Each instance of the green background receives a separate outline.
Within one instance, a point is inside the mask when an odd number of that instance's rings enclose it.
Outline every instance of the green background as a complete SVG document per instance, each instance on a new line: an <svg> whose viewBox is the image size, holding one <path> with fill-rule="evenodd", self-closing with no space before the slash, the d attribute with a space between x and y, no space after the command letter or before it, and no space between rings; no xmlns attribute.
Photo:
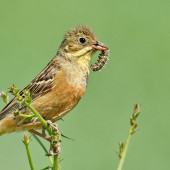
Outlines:
<svg viewBox="0 0 170 170"><path fill-rule="evenodd" d="M98 0L72 0L68 1L46 0L0 0L0 90L6 90L13 82L20 89L24 88L45 66L56 53L66 30L77 24L83 24L87 25L93 29L99 40L108 45L110 49L110 59L106 67L99 72L95 73L91 72L86 93L76 108L64 117L64 121L58 122L61 131L65 135L75 139L75 141L64 139L61 146L62 150L60 157L64 159L61 163L62 170L116 170L119 160L116 153L118 150L118 141L125 141L129 128L129 119L133 111L133 107L135 103L142 103L141 114L138 120L139 127L130 144L124 166L124 170L166 170L170 168L169 154L170 150L169 144L170 138L170 67L170 0L110 0L106 1ZM0 169L5 170L13 169L18 170L28 170L29 166L24 146L22 142L24 132L0 136ZM49 165L48 159L44 156L44 152L33 138L30 147L36 170ZM4 107L3 101L0 101L0 108ZM97 55L95 55L92 62L94 63L97 59ZM48 148L48 142L44 143Z"/></svg>

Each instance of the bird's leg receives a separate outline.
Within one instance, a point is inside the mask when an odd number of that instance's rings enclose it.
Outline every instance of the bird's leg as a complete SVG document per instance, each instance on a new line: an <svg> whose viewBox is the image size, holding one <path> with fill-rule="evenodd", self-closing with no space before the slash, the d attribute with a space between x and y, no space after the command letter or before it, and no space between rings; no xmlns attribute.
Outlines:
<svg viewBox="0 0 170 170"><path fill-rule="evenodd" d="M46 138L46 135L45 130L46 130L43 126L42 128L42 136L43 134Z"/></svg>
<svg viewBox="0 0 170 170"><path fill-rule="evenodd" d="M53 151L52 144L50 142L50 147L48 155L47 153L46 156L52 156L53 155Z"/></svg>
<svg viewBox="0 0 170 170"><path fill-rule="evenodd" d="M40 137L41 137L46 140L50 142L51 142L51 138L50 140L51 135L50 137L46 137L45 129L43 126L42 131L42 133L36 131L32 129L27 131L29 131L29 132L34 134ZM50 128L54 131L60 136L61 136L61 134L58 128L58 125L54 123L49 120L46 121Z"/></svg>
<svg viewBox="0 0 170 170"><path fill-rule="evenodd" d="M53 121L48 120L46 121L49 126L49 128L50 126L52 130L56 132L60 137L61 135L61 133L60 132L57 124L52 122Z"/></svg>
<svg viewBox="0 0 170 170"><path fill-rule="evenodd" d="M61 149L60 144L58 140L54 140L54 141L50 143L50 147L49 154L45 154L48 156L56 155L60 153Z"/></svg>
<svg viewBox="0 0 170 170"><path fill-rule="evenodd" d="M61 134L58 128L58 125L57 124L52 122L49 120L46 121L49 127L51 128L52 132L50 146L49 155L52 156L50 155L55 155L59 153L60 153L61 149L60 145L61 139L60 141Z"/></svg>
<svg viewBox="0 0 170 170"><path fill-rule="evenodd" d="M29 131L29 132L34 134L50 142L51 142L51 139L45 136L43 135L45 134L42 134L32 129L27 131Z"/></svg>

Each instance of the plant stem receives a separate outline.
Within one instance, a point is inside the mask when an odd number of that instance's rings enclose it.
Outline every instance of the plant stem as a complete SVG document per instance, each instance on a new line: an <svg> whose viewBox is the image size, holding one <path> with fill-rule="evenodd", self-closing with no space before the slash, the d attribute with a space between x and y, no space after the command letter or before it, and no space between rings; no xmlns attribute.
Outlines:
<svg viewBox="0 0 170 170"><path fill-rule="evenodd" d="M58 154L54 155L54 161L53 166L53 170L60 170L59 165Z"/></svg>
<svg viewBox="0 0 170 170"><path fill-rule="evenodd" d="M27 154L27 155L29 162L31 170L34 170L33 164L30 152L29 147L30 138L29 137L26 133L24 136L24 141L23 142L25 146Z"/></svg>
<svg viewBox="0 0 170 170"><path fill-rule="evenodd" d="M19 116L27 118L32 117L34 116L30 115L27 115L19 113Z"/></svg>
<svg viewBox="0 0 170 170"><path fill-rule="evenodd" d="M134 109L134 113L133 113L131 118L130 119L130 128L126 141L125 146L122 142L122 144L120 144L119 148L120 146L120 151L119 155L120 159L119 163L118 168L117 170L122 170L123 165L126 155L129 144L131 137L135 132L138 126L136 122L137 117L139 116L140 110L140 106L139 104L135 104Z"/></svg>
<svg viewBox="0 0 170 170"><path fill-rule="evenodd" d="M31 170L35 170L34 169L31 156L30 153L30 151L28 145L25 145L26 149L29 162L31 169Z"/></svg>
<svg viewBox="0 0 170 170"><path fill-rule="evenodd" d="M130 127L130 128L127 139L126 140L126 141L122 154L120 158L119 164L117 170L122 170L123 165L127 151L128 147L132 134L131 135L132 127Z"/></svg>
<svg viewBox="0 0 170 170"><path fill-rule="evenodd" d="M39 113L30 105L31 101L30 92L27 90L25 90L23 91L26 98L25 98L18 93L19 91L14 85L9 88L9 92L16 96L18 101L23 103L34 115L34 116L38 118L42 125L47 131L51 139L50 142L51 147L54 157L54 162L50 156L49 158L50 162L53 166L53 170L59 170L59 165L58 154L60 151L58 150L59 148L60 147L56 145L60 142L61 142L59 135L58 137L59 133L61 135L58 131L58 127L57 126L53 126L54 129L52 129ZM34 170L32 163L32 162L29 150L28 145L30 141L29 135L25 134L24 139L24 143L26 148L29 161L31 168L31 170ZM46 149L40 140L36 138L39 143L45 151L47 154L47 150ZM26 117L25 116L20 113L20 116Z"/></svg>
<svg viewBox="0 0 170 170"><path fill-rule="evenodd" d="M24 104L28 107L28 109L32 111L32 112L35 116L36 117L38 118L47 131L48 131L49 135L52 135L52 132L49 128L47 124L47 123L39 113L32 107L26 102L24 100ZM53 170L59 170L59 166L58 155L57 153L55 156L54 154L53 168ZM50 163L52 163L52 161L50 157L49 160L50 158Z"/></svg>
<svg viewBox="0 0 170 170"><path fill-rule="evenodd" d="M38 118L47 131L48 131L49 135L51 135L51 131L50 131L46 122L40 114L32 107L26 102L24 100L24 104L28 107L28 109L32 111L36 118L37 117Z"/></svg>

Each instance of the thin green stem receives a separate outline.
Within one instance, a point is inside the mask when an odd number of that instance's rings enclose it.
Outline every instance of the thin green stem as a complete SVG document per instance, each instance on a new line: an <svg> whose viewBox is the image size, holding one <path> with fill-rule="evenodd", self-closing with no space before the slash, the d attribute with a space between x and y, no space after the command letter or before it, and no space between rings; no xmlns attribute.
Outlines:
<svg viewBox="0 0 170 170"><path fill-rule="evenodd" d="M140 106L139 104L135 104L134 109L134 113L133 113L131 118L130 119L130 128L126 141L125 146L122 142L122 144L120 144L119 148L120 146L120 151L119 155L120 159L119 163L118 168L117 170L122 170L123 165L126 155L129 144L131 137L135 132L138 126L136 122L137 117L139 116L140 110Z"/></svg>
<svg viewBox="0 0 170 170"><path fill-rule="evenodd" d="M30 152L28 145L25 145L26 149L29 162L31 170L34 170L33 164Z"/></svg>
<svg viewBox="0 0 170 170"><path fill-rule="evenodd" d="M53 166L53 160L51 156L48 156L49 160L51 165Z"/></svg>
<svg viewBox="0 0 170 170"><path fill-rule="evenodd" d="M28 109L32 111L32 112L35 116L36 117L38 118L47 131L48 131L49 135L51 135L51 132L48 127L47 123L39 113L32 107L26 102L24 100L24 104L28 107Z"/></svg>
<svg viewBox="0 0 170 170"><path fill-rule="evenodd" d="M27 118L32 117L34 116L32 115L27 115L19 113L19 116Z"/></svg>
<svg viewBox="0 0 170 170"><path fill-rule="evenodd" d="M24 136L24 141L23 142L25 146L27 154L27 155L29 162L31 170L34 170L33 164L30 152L29 147L30 138L29 137L26 133Z"/></svg>
<svg viewBox="0 0 170 170"><path fill-rule="evenodd" d="M28 107L28 109L32 111L32 113L36 116L34 117L38 117L38 118L47 131L48 131L49 135L52 135L52 132L49 128L46 122L40 114L32 107L26 102L24 100L24 104ZM58 154L56 154L55 156L54 154L53 168L53 170L59 170L60 169L59 166ZM50 163L51 161L52 163L51 158L48 158L50 159Z"/></svg>
<svg viewBox="0 0 170 170"><path fill-rule="evenodd" d="M132 132L132 127L130 127L130 128L127 139L126 138L126 143L125 143L123 151L120 158L119 164L117 170L122 170L123 165L126 155L129 143L132 135L131 130Z"/></svg>
<svg viewBox="0 0 170 170"><path fill-rule="evenodd" d="M54 159L53 170L60 170L59 163L58 154L56 154L55 156L54 154Z"/></svg>
<svg viewBox="0 0 170 170"><path fill-rule="evenodd" d="M50 135L51 133L51 131L50 131L46 122L40 114L32 107L31 106L31 105L24 100L22 101L24 105L26 105L28 109L32 111L36 118L37 117L39 119L42 124L47 130ZM23 97L19 96L21 95L17 93L16 95L13 91L13 93L18 99Z"/></svg>

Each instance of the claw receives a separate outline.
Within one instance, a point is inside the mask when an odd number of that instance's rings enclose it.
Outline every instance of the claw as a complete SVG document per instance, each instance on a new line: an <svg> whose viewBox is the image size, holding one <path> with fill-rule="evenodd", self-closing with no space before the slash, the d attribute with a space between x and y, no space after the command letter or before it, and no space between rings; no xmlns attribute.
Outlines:
<svg viewBox="0 0 170 170"><path fill-rule="evenodd" d="M52 130L56 131L59 136L61 136L61 133L60 132L57 124L52 122L53 121L48 120L46 121L48 125L52 128Z"/></svg>
<svg viewBox="0 0 170 170"><path fill-rule="evenodd" d="M47 156L51 156L59 154L61 151L60 143L55 143L57 144L52 144L50 145L50 149L48 154L45 155Z"/></svg>
<svg viewBox="0 0 170 170"><path fill-rule="evenodd" d="M48 154L45 154L48 156L55 155L59 154L61 150L60 143L61 142L60 138L61 134L60 132L57 124L52 122L53 121L48 120L46 121L48 125L52 130L52 132L51 136L47 137L46 138L45 130L44 126L42 129L42 133L40 133L32 129L33 130L29 130L29 132L39 136L40 137L41 137L46 140L50 142L50 149Z"/></svg>

